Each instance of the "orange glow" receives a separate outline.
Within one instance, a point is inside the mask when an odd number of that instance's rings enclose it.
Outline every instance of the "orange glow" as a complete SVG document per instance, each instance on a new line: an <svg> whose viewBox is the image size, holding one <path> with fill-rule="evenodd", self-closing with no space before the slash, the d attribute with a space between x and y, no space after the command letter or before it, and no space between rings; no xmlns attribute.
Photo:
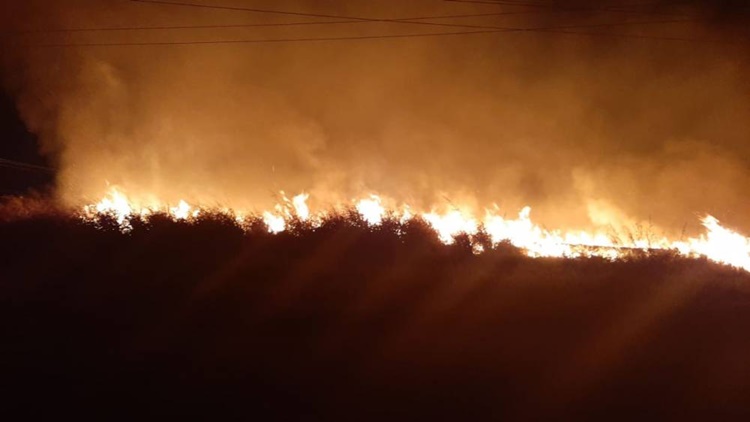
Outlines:
<svg viewBox="0 0 750 422"><path fill-rule="evenodd" d="M716 218L707 216L701 220L706 232L701 236L681 241L673 241L666 238L632 238L624 241L600 232L570 231L550 231L533 223L530 216L531 207L524 207L515 219L508 219L496 214L494 210L486 210L484 218L480 219L468 212L455 209L445 212L416 212L408 205L387 209L381 196L371 195L366 198L354 200L349 204L335 204L337 209L348 206L356 210L369 226L379 226L386 216L394 217L401 225L414 218L420 218L434 229L439 240L446 244L453 244L457 235L468 235L471 240L481 232L487 234L493 246L506 241L519 248L531 257L601 257L613 260L628 256L632 251L673 250L686 257L705 257L712 261L750 271L750 239L720 225ZM80 213L83 220L92 221L103 215L114 217L124 233L132 230L130 220L134 218L148 219L151 214L163 213L175 220L194 221L204 208L193 207L181 199L176 206L152 205L147 206L134 201L116 188L112 188L104 198L95 204L84 206ZM307 204L309 194L303 193L289 199L281 192L282 203L259 214L225 208L212 211L231 215L241 228L247 222L249 217L260 216L270 234L286 231L292 218L310 222L316 228L328 215L323 212L313 213ZM473 247L474 253L482 253L486 248L474 241Z"/></svg>

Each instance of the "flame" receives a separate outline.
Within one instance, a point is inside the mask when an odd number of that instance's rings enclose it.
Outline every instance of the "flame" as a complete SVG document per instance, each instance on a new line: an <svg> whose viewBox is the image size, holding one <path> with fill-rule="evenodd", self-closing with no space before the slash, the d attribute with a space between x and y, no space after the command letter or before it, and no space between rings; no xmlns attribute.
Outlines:
<svg viewBox="0 0 750 422"><path fill-rule="evenodd" d="M108 196L101 200L100 202L93 206L97 213L102 214L109 214L115 216L119 224L122 224L133 212L127 197L114 188Z"/></svg>
<svg viewBox="0 0 750 422"><path fill-rule="evenodd" d="M369 199L363 199L357 202L355 207L364 220L371 225L380 225L385 214L385 210L381 203L380 197L376 195L371 195Z"/></svg>
<svg viewBox="0 0 750 422"><path fill-rule="evenodd" d="M446 244L452 244L456 236L463 233L471 235L478 233L479 228L477 222L473 219L464 215L460 212L455 210L443 215L433 212L422 214L422 218L435 229L438 234L439 239Z"/></svg>
<svg viewBox="0 0 750 422"><path fill-rule="evenodd" d="M296 214L302 221L306 221L309 219L310 215L309 207L307 206L306 202L309 196L308 194L303 193L293 197L292 202Z"/></svg>
<svg viewBox="0 0 750 422"><path fill-rule="evenodd" d="M701 220L703 225L707 230L707 233L698 238L692 238L685 242L676 242L675 246L682 254L689 255L701 255L706 257L710 260L740 268L750 271L750 239L728 229L720 225L718 220L712 216L707 216Z"/></svg>
<svg viewBox="0 0 750 422"><path fill-rule="evenodd" d="M269 232L274 234L282 232L286 229L286 223L283 217L275 215L267 211L263 213L263 220L267 227Z"/></svg>
<svg viewBox="0 0 750 422"><path fill-rule="evenodd" d="M194 218L199 215L199 210L194 210L193 209L191 213L191 207L184 200L180 200L177 206L170 208L170 213L175 219L180 220L186 220L191 216Z"/></svg>
<svg viewBox="0 0 750 422"><path fill-rule="evenodd" d="M475 241L478 234L483 233L487 235L493 247L502 242L508 242L517 247L530 257L601 257L613 260L625 257L634 251L671 250L685 257L705 257L712 261L750 271L750 239L721 225L714 216L707 216L701 220L706 232L698 237L680 241L671 241L666 238L634 237L624 240L599 232L567 232L547 230L533 223L530 216L531 207L524 207L515 219L507 219L497 214L497 210L486 210L483 220L469 212L457 209L441 212L433 210L426 212L416 212L407 204L387 209L381 196L372 194L365 198L354 200L350 205L370 227L381 225L387 216L392 217L402 225L414 218L420 218L434 229L439 240L446 244L453 244L458 235L468 235L473 242L472 249L475 253L485 252L485 246ZM135 218L148 219L152 214L163 213L175 220L193 222L201 213L203 208L197 208L180 199L175 207L153 205L145 206L133 200L116 188L111 188L108 194L97 203L84 206L79 215L86 221L95 221L103 215L114 217L123 232L129 232L132 228L130 221ZM282 203L259 214L268 231L275 234L287 230L291 219L296 218L317 227L329 216L323 212L313 213L307 203L310 194L302 193L289 198L281 191ZM244 227L250 217L258 215L240 210L224 208L213 211L230 215L239 226Z"/></svg>

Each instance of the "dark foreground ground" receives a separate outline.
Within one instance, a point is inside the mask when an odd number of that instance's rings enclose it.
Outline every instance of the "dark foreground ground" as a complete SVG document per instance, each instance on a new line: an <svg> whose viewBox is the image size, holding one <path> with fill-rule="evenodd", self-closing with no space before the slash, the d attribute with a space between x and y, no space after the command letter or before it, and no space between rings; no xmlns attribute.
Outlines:
<svg viewBox="0 0 750 422"><path fill-rule="evenodd" d="M171 419L178 417L251 420L516 419L630 420L645 416L656 419L705 420L743 419L750 415L750 275L700 260L679 259L666 254L614 263L598 260L531 260L507 245L476 257L463 245L442 246L425 227L415 222L398 235L390 228L368 229L355 220L336 220L315 231L273 236L258 230L245 234L222 219L209 219L193 226L157 220L124 236L112 227L99 229L69 218L43 217L0 224L0 410L13 418L74 415L80 418Z"/></svg>

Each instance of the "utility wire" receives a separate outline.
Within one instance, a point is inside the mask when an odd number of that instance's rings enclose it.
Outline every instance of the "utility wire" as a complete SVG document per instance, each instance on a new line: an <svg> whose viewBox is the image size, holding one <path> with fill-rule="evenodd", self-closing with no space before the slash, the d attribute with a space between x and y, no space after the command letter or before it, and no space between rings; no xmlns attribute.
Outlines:
<svg viewBox="0 0 750 422"><path fill-rule="evenodd" d="M151 0L129 0L132 2L176 6L198 8L237 11L294 16L299 16L332 19L342 19L366 22L378 22L428 26L451 27L467 29L471 28L476 29L503 29L495 26L455 24L447 23L427 22L402 19L371 18L341 15L286 11L232 6L212 5L179 1ZM673 18L686 18L686 16L676 16L672 15Z"/></svg>
<svg viewBox="0 0 750 422"><path fill-rule="evenodd" d="M119 46L151 46L184 45L235 44L259 44L282 43L335 41L345 41L414 38L448 36L473 35L497 33L531 33L535 32L544 33L552 33L581 36L597 36L632 39L687 42L713 44L747 45L750 40L732 41L692 38L613 33L607 32L574 31L573 29L598 28L606 27L673 22L684 22L686 21L674 21L624 22L581 25L521 28L511 27L481 30L403 34L389 34L354 36L326 37L307 37L264 39L207 40L189 41L163 41L121 42L61 43L39 44L25 44L26 47L96 47Z"/></svg>
<svg viewBox="0 0 750 422"><path fill-rule="evenodd" d="M198 25L178 25L82 28L36 29L27 29L7 31L0 31L0 35L38 34L49 33L72 33L95 32L167 30L202 29L216 29L258 27L314 26L321 25L362 23L375 22L399 23L472 29L505 29L496 26L456 24L429 22L409 22L413 21L509 15L519 15L540 13L534 10L488 13L455 15L422 16L406 18L384 19L331 15L314 14L273 10L207 5L193 3L153 0L129 0L135 2L218 9L239 10L261 13L286 14L310 17L345 18L344 20L328 21L298 22L264 23L230 24ZM512 6L545 7L555 7L557 12L572 12L596 10L601 11L625 11L620 9L583 8L563 7L547 4L513 2ZM500 5L512 2L506 1L482 1L482 3L496 4ZM443 0L447 1L473 3L475 0ZM653 23L667 23L680 22L681 20L657 21ZM689 18L689 16L681 15L664 15L669 16ZM637 21L625 24L638 24Z"/></svg>
<svg viewBox="0 0 750 422"><path fill-rule="evenodd" d="M31 164L7 159L3 158L0 158L0 167L28 171L33 171L51 173L55 171L54 169L48 167Z"/></svg>
<svg viewBox="0 0 750 422"><path fill-rule="evenodd" d="M580 11L603 12L638 14L655 15L674 16L674 14L665 12L629 9L620 7L597 7L575 6L563 6L558 4L531 2L514 2L506 0L500 0L496 1L488 0L442 0L447 2L460 3L485 4L504 6L517 7L537 8L548 9L558 11ZM655 7L661 5L657 3L652 4L626 5L622 7ZM670 2L669 5L680 4L685 2Z"/></svg>
<svg viewBox="0 0 750 422"><path fill-rule="evenodd" d="M132 42L105 42L25 44L30 47L88 47L111 46L185 45L224 44L251 44L305 42L361 40L412 38L482 34L508 32L532 32L555 33L584 36L605 36L610 37L690 42L718 44L747 44L747 40L735 41L711 40L691 38L625 34L602 32L590 32L572 31L572 29L597 28L607 27L690 22L692 20L680 19L674 19L653 21L625 22L526 28L520 27L506 27L479 25L468 25L400 20L396 19L381 19L312 13L292 12L262 9L207 5L192 3L156 0L130 0L133 2L161 4L203 8L237 10L254 12L324 18L333 18L367 22L389 22L410 24L453 27L463 29L477 29L470 31L436 32L428 33L396 34L326 37L302 37L267 39L202 40L192 41L154 41Z"/></svg>
<svg viewBox="0 0 750 422"><path fill-rule="evenodd" d="M179 45L200 45L223 44L261 44L306 42L331 41L367 40L384 39L413 38L459 35L482 34L502 32L507 32L500 30L479 30L473 31L406 34L392 34L364 36L318 37L279 38L275 39L250 39L216 40L182 41L126 42L115 42L111 43L103 42L77 43L24 44L27 47L96 47L119 46L156 46Z"/></svg>
<svg viewBox="0 0 750 422"><path fill-rule="evenodd" d="M309 26L335 24L364 23L368 23L372 21L366 21L351 19L346 20L328 21L294 22L265 23L229 24L197 25L173 25L151 26L107 27L81 28L37 29L27 29L4 31L0 31L0 34L23 34L56 33L96 32L119 31L163 30L204 29L242 28L249 27L274 27L297 26ZM539 13L535 11L516 11L512 12L504 12L473 14L425 16L393 19L395 21L427 20L498 16L509 15L521 15Z"/></svg>
<svg viewBox="0 0 750 422"><path fill-rule="evenodd" d="M246 11L259 13L289 15L309 17L347 19L366 22L381 22L458 28L463 29L492 30L498 30L499 32L518 31L532 31L537 28L526 28L504 27L489 25L474 25L428 22L414 21L406 19L384 19L314 13L273 10L230 6L210 5L180 1L152 0L130 0L131 2L190 7L237 11ZM673 19L654 21L628 22L622 22L602 24L559 26L542 28L548 31L559 29L584 28L607 26L676 23L689 22L693 19L686 19L683 15L678 19ZM459 35L463 35L467 32L460 32ZM450 35L448 34L440 33L439 35Z"/></svg>
<svg viewBox="0 0 750 422"><path fill-rule="evenodd" d="M144 27L116 28L64 29L54 30L35 30L34 33L77 32L113 31L134 30L152 30L175 29L223 28L244 27L288 26L305 25L345 24L346 23L368 23L371 21L350 20L348 21L330 21L299 23L259 24L233 25L180 26ZM529 28L507 27L491 25L442 24L441 23L415 22L407 21L406 19L398 20L394 19L387 22L409 23L422 24L432 26L448 27L460 29L495 30L509 31L532 30L535 28ZM686 23L695 21L691 19L666 19L664 20L632 21L597 24L562 26L558 28L583 28L605 26L622 26L679 23ZM432 19L430 18L415 18L418 19ZM548 29L553 29L558 27L553 27Z"/></svg>
<svg viewBox="0 0 750 422"><path fill-rule="evenodd" d="M195 25L168 25L146 26L101 27L83 28L34 29L24 29L0 31L0 34L16 35L23 34L66 33L99 32L126 31L171 30L200 29L219 29L234 28L267 27L310 26L341 24L379 22L383 20L362 20L362 18L350 18L352 19L329 21L294 22L264 23L217 24ZM411 21L445 19L453 19L483 17L515 15L524 15L541 13L539 10L522 10L520 11L509 11L489 13L484 13L449 15L422 16L414 17L389 19L386 21ZM563 13L585 11L580 9L564 8L555 11ZM486 3L498 4L498 2L489 1ZM171 5L177 4L172 2L165 2ZM518 3L513 5L522 5Z"/></svg>

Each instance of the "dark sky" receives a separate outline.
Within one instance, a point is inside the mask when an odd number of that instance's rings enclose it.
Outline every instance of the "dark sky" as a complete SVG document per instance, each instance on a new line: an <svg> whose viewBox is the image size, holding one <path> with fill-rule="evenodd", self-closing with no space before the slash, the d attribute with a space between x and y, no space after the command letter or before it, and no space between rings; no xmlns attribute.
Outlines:
<svg viewBox="0 0 750 422"><path fill-rule="evenodd" d="M40 0L4 4L4 86L29 131L37 135L46 158L58 168L56 197L69 204L99 198L112 183L139 197L264 208L276 202L275 192L310 192L313 207L375 192L426 209L460 204L478 210L496 204L510 215L531 204L533 219L551 227L653 224L667 231L698 230L698 217L709 212L734 227L748 229L750 162L749 6L739 1L637 2L615 1L458 2L440 1L326 1L174 0L208 7L125 1ZM484 15L396 22L387 20L457 15ZM504 29L499 33L443 35L448 32L490 31ZM346 23L286 25L314 21L351 21ZM6 139L28 143L28 137L13 135Z"/></svg>
<svg viewBox="0 0 750 422"><path fill-rule="evenodd" d="M40 154L36 137L27 131L16 109L12 98L3 94L0 98L0 139L0 158L14 162L15 163L0 162L0 195L12 195L23 194L33 190L44 190L52 184L54 177L53 172L27 166L23 164L30 164L34 166L49 167L48 158Z"/></svg>

